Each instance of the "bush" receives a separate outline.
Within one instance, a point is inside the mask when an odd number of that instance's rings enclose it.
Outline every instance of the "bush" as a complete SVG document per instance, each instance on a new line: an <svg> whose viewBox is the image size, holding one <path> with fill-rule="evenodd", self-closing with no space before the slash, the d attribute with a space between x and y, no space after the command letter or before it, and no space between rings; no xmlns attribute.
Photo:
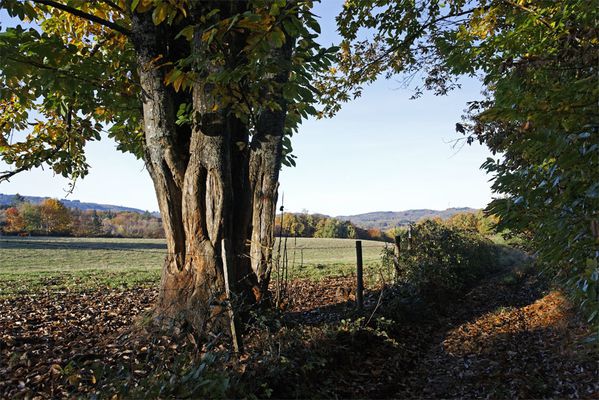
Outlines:
<svg viewBox="0 0 599 400"><path fill-rule="evenodd" d="M428 299L435 300L460 292L497 266L497 256L496 249L492 242L476 232L463 230L445 225L440 221L426 220L415 225L412 231L412 243L411 250L407 251L407 244L402 244L402 250L399 260L399 280L414 295Z"/></svg>

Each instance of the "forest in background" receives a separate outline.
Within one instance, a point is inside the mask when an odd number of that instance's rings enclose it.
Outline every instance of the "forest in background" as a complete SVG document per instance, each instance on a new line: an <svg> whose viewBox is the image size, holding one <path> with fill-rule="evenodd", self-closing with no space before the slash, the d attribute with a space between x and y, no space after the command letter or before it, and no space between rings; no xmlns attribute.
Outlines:
<svg viewBox="0 0 599 400"><path fill-rule="evenodd" d="M127 211L112 211L84 210L66 207L60 200L47 198L37 204L26 201L24 197L17 197L11 205L0 208L0 234L11 235L99 237L159 238L164 238L164 233L161 218L148 212L142 213Z"/></svg>
<svg viewBox="0 0 599 400"><path fill-rule="evenodd" d="M83 209L67 207L60 199L45 198L39 202L31 202L25 197L16 194L11 204L0 206L0 233L4 235L47 236L104 237L148 238L165 238L161 218L154 213L144 212ZM277 236L289 237L324 238L342 238L387 241L392 241L396 235L406 231L409 221L386 229L359 226L347 220L320 214L305 213L286 213L278 214L275 219L275 232ZM437 216L432 219L445 220L451 226L487 235L493 234L493 228L498 221L495 217L485 217L482 211L456 213L447 218Z"/></svg>

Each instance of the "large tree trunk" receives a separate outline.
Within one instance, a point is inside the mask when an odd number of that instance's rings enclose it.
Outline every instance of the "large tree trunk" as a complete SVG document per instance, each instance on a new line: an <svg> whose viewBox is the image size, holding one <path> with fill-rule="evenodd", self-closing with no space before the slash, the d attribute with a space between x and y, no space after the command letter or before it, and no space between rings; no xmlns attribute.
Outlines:
<svg viewBox="0 0 599 400"><path fill-rule="evenodd" d="M145 163L154 183L165 231L168 252L162 272L159 298L155 310L156 320L164 327L180 327L186 325L200 332L223 329L229 318L225 311L228 305L225 287L225 272L228 278L236 305L250 305L261 299L267 290L273 243L273 230L286 110L282 92L273 94L274 99L280 106L280 110L261 110L256 121L256 131L250 145L248 128L213 96L210 85L200 80L186 97L176 93L164 83L165 69L156 66L156 60L170 61L182 57L181 51L193 51L174 40L174 36L179 30L173 27L152 24L151 13L135 14L132 19L132 33L143 95L143 112L145 139ZM182 102L192 102L195 120L188 128L176 126L176 111ZM273 56L291 58L291 42L273 52ZM202 55L202 41L196 35L193 52ZM271 78L282 85L288 78L288 73L283 72ZM224 2L234 12L246 3ZM229 244L227 254L223 254L223 241ZM233 40L230 48L236 48ZM224 68L219 64L213 68Z"/></svg>
<svg viewBox="0 0 599 400"><path fill-rule="evenodd" d="M175 327L188 324L201 331L209 329L211 325L220 323L224 298L224 279L222 267L222 256L219 242L230 234L231 185L227 166L228 160L225 147L228 137L218 119L193 130L189 136L184 134L175 126L176 110L176 94L164 84L165 71L154 64L157 57L166 58L168 54L166 29L154 25L149 14L135 14L133 20L134 42L138 58L140 81L143 93L143 109L145 140L145 162L154 184L165 231L168 252L162 272L159 299L156 308L157 319L161 325ZM212 136L204 134L207 128Z"/></svg>
<svg viewBox="0 0 599 400"><path fill-rule="evenodd" d="M252 142L252 149L250 161L250 180L252 191L252 203L251 246L250 253L252 269L260 285L258 298L264 298L268 292L274 247L274 224L278 194L278 179L281 166L282 140L282 129L278 129L284 122L284 116L279 112L268 112L260 118L258 133Z"/></svg>
<svg viewBox="0 0 599 400"><path fill-rule="evenodd" d="M263 298L267 295L270 278L275 240L274 225L278 195L279 177L282 161L282 142L285 130L285 123L287 112L287 104L283 95L282 88L289 78L289 73L284 63L289 61L292 55L293 39L288 36L282 48L273 50L271 56L282 61L280 72L272 76L273 81L279 85L277 91L268 95L279 106L279 110L264 110L257 119L256 134L252 140L250 162L250 181L253 199L251 234L251 250L252 270L256 276L260 289L259 297Z"/></svg>

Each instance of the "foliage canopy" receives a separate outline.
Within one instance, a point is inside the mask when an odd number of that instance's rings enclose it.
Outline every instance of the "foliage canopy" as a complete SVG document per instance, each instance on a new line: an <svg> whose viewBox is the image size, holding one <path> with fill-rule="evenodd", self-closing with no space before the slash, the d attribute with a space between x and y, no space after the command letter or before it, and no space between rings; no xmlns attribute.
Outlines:
<svg viewBox="0 0 599 400"><path fill-rule="evenodd" d="M463 122L456 124L456 131L465 135L468 143L478 141L487 145L500 158L487 160L481 167L493 176L493 189L498 196L489 206L489 211L499 216L503 227L529 235L540 259L551 265L556 276L568 281L581 297L581 303L589 312L589 319L596 319L599 294L599 231L598 227L599 197L599 111L597 107L599 51L597 28L598 9L585 0L555 0L399 1L353 0L347 2L337 21L344 40L341 46L339 68L331 73L329 112L336 112L340 102L361 95L361 87L383 74L390 77L401 73L408 84L414 77L422 76L422 87L443 94L459 85L459 76L478 76L484 84L486 99L469 103ZM416 96L423 91L417 86Z"/></svg>
<svg viewBox="0 0 599 400"><path fill-rule="evenodd" d="M119 150L143 157L142 96L131 34L131 18L134 13L151 13L154 24L168 26L181 49L157 58L147 67L164 71L164 82L181 95L177 113L179 126L192 123L191 101L186 98L194 85L201 81L209 84L218 104L212 104L213 110L226 108L248 125L251 133L262 110L275 110L281 107L269 94L281 89L288 104L284 144L285 164L294 165L290 137L304 118L316 113L314 106L316 90L311 83L315 71L326 68L333 58L333 49L322 48L314 41L320 29L311 11L312 1L275 1L253 0L239 12L227 13L227 2L207 2L201 16L190 15L197 10L192 0L127 0L90 2L82 0L59 2L47 0L2 0L1 5L18 25L4 29L0 36L0 146L3 160L16 168L1 175L8 178L18 172L47 164L58 174L75 179L86 175L88 171L84 150L86 142L100 139L103 132L117 141ZM291 65L280 65L281 59L272 56L272 49L280 48L290 40L296 43ZM273 80L274 73L283 69L289 71L290 79L282 84ZM206 51L189 51L189 42L200 40ZM233 53L229 43L232 37L241 44L238 53Z"/></svg>

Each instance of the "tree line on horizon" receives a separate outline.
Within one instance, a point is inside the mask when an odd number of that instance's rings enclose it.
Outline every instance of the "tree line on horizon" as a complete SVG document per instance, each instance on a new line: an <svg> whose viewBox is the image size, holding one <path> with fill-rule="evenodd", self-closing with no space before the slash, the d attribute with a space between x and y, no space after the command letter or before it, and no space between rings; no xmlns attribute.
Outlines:
<svg viewBox="0 0 599 400"><path fill-rule="evenodd" d="M290 213L278 214L275 219L275 232L284 237L342 238L385 241L393 241L396 235L406 234L408 224L401 224L387 229L373 228L365 228L358 226L350 221L318 214L304 213ZM498 217L494 215L486 215L481 209L474 212L463 212L457 213L447 218L443 218L439 216L419 218L416 222L426 220L443 221L445 225L461 230L488 236L495 234L497 225L499 221Z"/></svg>
<svg viewBox="0 0 599 400"><path fill-rule="evenodd" d="M85 210L66 207L62 201L50 197L37 204L27 201L24 197L17 195L12 204L0 208L0 234L7 235L97 237L148 238L165 238L161 218L148 212ZM279 213L275 219L275 231L278 236L287 237L360 239L365 240L392 241L396 235L405 233L407 227L399 226L384 230L377 228L364 229L349 221L323 215L304 213ZM493 226L497 224L496 217L487 217L480 211L476 213L465 212L456 214L445 220L446 224L460 229L488 235L493 233Z"/></svg>
<svg viewBox="0 0 599 400"><path fill-rule="evenodd" d="M98 237L155 238L165 238L161 218L147 212L84 210L66 207L62 201L49 197L37 205L17 195L12 204L0 208L0 232L4 235ZM332 238L353 238L371 240L384 240L387 236L379 229L361 229L350 222L316 214L295 214L287 213L282 216L277 214L274 231L281 236Z"/></svg>
<svg viewBox="0 0 599 400"><path fill-rule="evenodd" d="M27 201L21 197L17 197L11 205L0 209L0 233L6 235L62 236L89 237L117 237L140 238L165 238L161 219L148 212L140 213L125 211L117 212L111 211L83 210L66 207L59 199L47 198L37 205Z"/></svg>

